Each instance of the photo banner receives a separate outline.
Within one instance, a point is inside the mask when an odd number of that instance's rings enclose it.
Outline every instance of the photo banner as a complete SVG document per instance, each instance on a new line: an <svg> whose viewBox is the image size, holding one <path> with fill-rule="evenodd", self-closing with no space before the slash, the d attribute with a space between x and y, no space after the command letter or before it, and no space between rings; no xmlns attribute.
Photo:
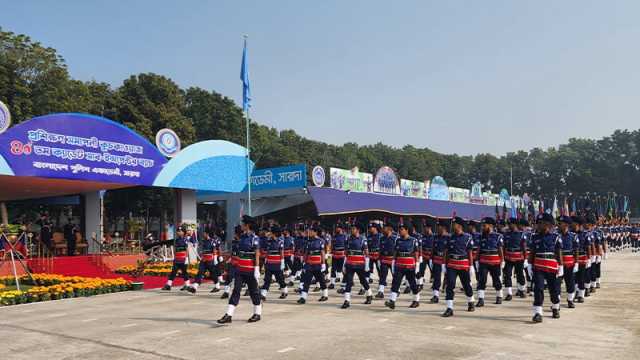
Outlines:
<svg viewBox="0 0 640 360"><path fill-rule="evenodd" d="M393 195L400 195L400 184L394 170L387 166L382 166L376 173L374 180L373 191L375 192Z"/></svg>
<svg viewBox="0 0 640 360"><path fill-rule="evenodd" d="M347 191L366 192L373 192L373 174L360 172L356 166L354 169L349 170L337 168L330 168L330 186L335 189Z"/></svg>
<svg viewBox="0 0 640 360"><path fill-rule="evenodd" d="M415 181L413 180L401 179L400 184L402 196L426 199L428 190L428 184L425 182Z"/></svg>

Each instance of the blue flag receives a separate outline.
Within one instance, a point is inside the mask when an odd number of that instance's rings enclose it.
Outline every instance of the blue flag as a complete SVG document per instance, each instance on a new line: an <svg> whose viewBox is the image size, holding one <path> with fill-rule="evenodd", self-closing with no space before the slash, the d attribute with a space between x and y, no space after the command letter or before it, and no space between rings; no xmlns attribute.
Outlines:
<svg viewBox="0 0 640 360"><path fill-rule="evenodd" d="M247 111L251 106L251 95L249 75L247 61L247 42L245 37L243 52L240 77L243 85L243 111Z"/></svg>

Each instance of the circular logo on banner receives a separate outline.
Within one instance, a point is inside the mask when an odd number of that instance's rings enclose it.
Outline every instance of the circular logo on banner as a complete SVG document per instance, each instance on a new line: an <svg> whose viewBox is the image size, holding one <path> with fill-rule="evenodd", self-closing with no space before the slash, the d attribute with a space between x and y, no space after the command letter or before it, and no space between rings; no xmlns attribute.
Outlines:
<svg viewBox="0 0 640 360"><path fill-rule="evenodd" d="M11 124L11 116L8 107L2 102L0 102L0 133L2 133L8 129Z"/></svg>
<svg viewBox="0 0 640 360"><path fill-rule="evenodd" d="M178 136L173 130L165 128L158 131L156 138L156 145L160 152L164 155L168 157L173 157L177 155L181 149L181 145L180 140Z"/></svg>
<svg viewBox="0 0 640 360"><path fill-rule="evenodd" d="M315 166L312 171L312 180L315 186L320 187L324 186L325 180L325 172L322 166Z"/></svg>

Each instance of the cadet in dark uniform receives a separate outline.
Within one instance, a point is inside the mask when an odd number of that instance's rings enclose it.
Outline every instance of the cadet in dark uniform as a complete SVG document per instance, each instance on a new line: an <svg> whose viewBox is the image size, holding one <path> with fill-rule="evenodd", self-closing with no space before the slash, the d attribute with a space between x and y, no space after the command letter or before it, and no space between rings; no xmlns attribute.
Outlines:
<svg viewBox="0 0 640 360"><path fill-rule="evenodd" d="M567 294L568 308L575 308L574 301L576 292L575 279L575 274L578 270L578 264L577 260L578 256L578 238L574 232L569 231L569 227L573 222L571 217L566 216L562 216L558 218L559 227L559 233L562 243L562 256L564 269L563 272L563 276ZM561 294L561 281L558 281L558 294Z"/></svg>
<svg viewBox="0 0 640 360"><path fill-rule="evenodd" d="M300 281L301 272L303 268L304 262L304 251L306 238L306 229L304 224L298 224L294 240L295 256L294 262L295 274L295 279Z"/></svg>
<svg viewBox="0 0 640 360"><path fill-rule="evenodd" d="M433 296L430 300L430 303L439 303L440 289L442 285L442 277L446 272L446 268L444 256L446 247L450 238L450 234L448 233L450 226L450 221L446 219L439 219L437 223L437 234L434 239L433 243L431 267L433 280L432 287Z"/></svg>
<svg viewBox="0 0 640 360"><path fill-rule="evenodd" d="M424 227L422 240L420 243L420 254L422 261L419 265L420 267L419 272L417 275L419 290L422 290L425 282L426 271L427 267L432 277L433 274L431 260L432 262L432 256L433 244L435 236L434 236L432 227L435 225L435 220L434 222L432 218L427 219Z"/></svg>
<svg viewBox="0 0 640 360"><path fill-rule="evenodd" d="M325 241L317 235L322 231L318 226L314 226L308 229L309 238L304 249L304 270L302 274L300 298L297 303L304 304L306 301L311 283L314 279L319 282L320 288L322 291L322 295L319 301L323 302L328 300L328 291L323 273L326 269L325 256Z"/></svg>
<svg viewBox="0 0 640 360"><path fill-rule="evenodd" d="M445 261L447 270L447 278L446 297L447 309L441 316L446 317L453 316L454 293L456 281L459 277L467 297L468 311L475 311L472 286L469 272L473 261L473 239L471 235L463 231L466 222L460 217L453 218L453 233L447 244L445 252Z"/></svg>
<svg viewBox="0 0 640 360"><path fill-rule="evenodd" d="M481 233L478 229L480 224L476 221L469 221L469 232L472 237L473 241L473 248L472 250L473 260L471 272L473 272L477 283L479 280L479 272L480 274L479 267L479 245Z"/></svg>
<svg viewBox="0 0 640 360"><path fill-rule="evenodd" d="M187 262L188 240L185 236L187 229L184 225L177 232L177 236L174 240L174 259L171 272L166 283L162 289L162 290L170 292L173 281L176 276L178 271L180 271L181 275L185 282L180 291L188 290L190 284L189 277L187 270L188 266Z"/></svg>
<svg viewBox="0 0 640 360"><path fill-rule="evenodd" d="M214 287L211 292L213 293L218 292L220 288L218 279L219 273L218 265L220 261L220 239L216 236L214 232L209 233L204 231L203 235L203 239L199 241L200 247L200 261L197 274L194 282L188 289L189 292L196 293L197 290L207 272L209 273L209 277L214 282Z"/></svg>
<svg viewBox="0 0 640 360"><path fill-rule="evenodd" d="M351 234L347 239L345 243L346 256L345 271L345 279L344 302L341 308L345 309L350 306L351 296L351 291L353 284L354 275L357 274L362 287L366 292L366 299L365 304L371 304L373 297L367 279L367 274L369 270L369 263L367 241L361 234L365 227L356 223L351 226Z"/></svg>
<svg viewBox="0 0 640 360"><path fill-rule="evenodd" d="M231 243L231 251L230 256L227 261L227 275L225 279L224 286L224 291L220 299L224 299L228 298L231 290L230 286L232 282L235 277L236 268L238 257L238 246L239 240L242 235L242 230L241 226L236 226L234 230L234 236Z"/></svg>
<svg viewBox="0 0 640 360"><path fill-rule="evenodd" d="M411 225L403 224L399 226L399 236L396 240L394 255L394 262L392 267L394 267L392 287L389 299L384 304L391 309L395 309L395 303L397 299L402 281L406 278L414 297L412 302L409 308L415 308L419 306L420 295L416 280L416 273L419 272L419 246L417 240L413 237L409 235Z"/></svg>
<svg viewBox="0 0 640 360"><path fill-rule="evenodd" d="M503 295L502 290L502 284L500 279L501 271L501 267L504 261L503 246L503 235L493 231L496 221L490 217L483 218L483 225L482 233L480 237L479 252L479 268L480 272L478 286L478 302L475 307L480 307L484 306L485 292L488 274L491 274L493 285L497 293L495 304L501 304Z"/></svg>
<svg viewBox="0 0 640 360"><path fill-rule="evenodd" d="M284 240L281 236L281 229L274 225L267 234L267 238L264 249L266 254L265 263L264 283L261 289L261 300L265 301L271 282L273 276L275 276L276 280L280 287L281 294L279 298L284 300L288 294L288 289L284 279L285 260L284 255Z"/></svg>
<svg viewBox="0 0 640 360"><path fill-rule="evenodd" d="M591 266L591 262L590 258L592 255L592 242L591 235L588 231L583 231L582 227L585 221L583 217L577 217L573 219L574 229L578 239L578 271L576 274L576 281L578 288L578 296L576 300L577 303L584 303L584 296L588 296L586 284L590 281L589 270Z"/></svg>
<svg viewBox="0 0 640 360"><path fill-rule="evenodd" d="M380 222L376 222L369 223L369 233L368 237L367 242L369 253L370 265L370 269L368 275L368 280L370 284L373 282L372 275L374 273L374 269L377 270L378 276L379 278L380 274L380 268L379 264L380 256L380 245L381 229Z"/></svg>
<svg viewBox="0 0 640 360"><path fill-rule="evenodd" d="M294 239L291 235L287 227L281 230L283 231L283 235L284 257L286 270L285 271L285 275L288 275L287 282L287 286L294 286L293 282L295 274L294 265L295 243Z"/></svg>
<svg viewBox="0 0 640 360"><path fill-rule="evenodd" d="M344 267L345 257L345 243L347 236L345 235L346 225L339 222L336 226L335 235L332 239L330 248L332 261L331 265L330 282L329 289L334 289L335 287L337 275L339 273L342 280L344 275L342 273Z"/></svg>
<svg viewBox="0 0 640 360"><path fill-rule="evenodd" d="M552 318L559 318L560 302L557 283L559 277L563 276L564 268L562 262L562 241L558 234L552 232L554 223L553 215L543 213L537 216L537 230L532 239L532 245L531 254L529 260L529 270L532 274L534 285L534 316L532 321L538 323L542 321L545 282L547 282L552 304Z"/></svg>
<svg viewBox="0 0 640 360"><path fill-rule="evenodd" d="M530 253L532 234L531 230L529 228L529 221L524 218L519 220L519 224L518 229L522 232L526 250L525 253L525 263L524 261L525 270L528 266L528 261ZM528 271L525 271L525 277L527 285L527 294L530 294L532 291L532 285L533 283Z"/></svg>
<svg viewBox="0 0 640 360"><path fill-rule="evenodd" d="M591 234L593 242L592 249L593 254L591 258L592 266L591 265L590 288L590 293L595 293L600 279L601 273L601 264L603 252L603 240L599 231L595 227L596 221L595 216L591 215L587 217L587 229Z"/></svg>
<svg viewBox="0 0 640 360"><path fill-rule="evenodd" d="M513 299L512 284L512 280L514 269L518 286L516 296L522 298L526 297L525 292L525 285L524 264L526 253L526 247L523 232L518 229L518 220L512 217L509 221L509 225L510 231L506 232L504 236L504 252L505 264L503 273L504 277L504 282L507 292L507 296L505 297L505 301L509 301Z"/></svg>
<svg viewBox="0 0 640 360"><path fill-rule="evenodd" d="M259 265L260 254L259 247L259 238L254 234L255 222L251 217L245 215L243 218L243 223L242 227L243 233L238 242L238 255L236 267L233 292L229 300L228 310L222 318L217 321L220 324L231 323L235 309L239 302L242 287L246 282L254 307L254 313L248 321L255 322L261 320L262 307L258 284L260 274Z"/></svg>
<svg viewBox="0 0 640 360"><path fill-rule="evenodd" d="M379 285L378 292L375 297L378 299L384 299L384 290L387 285L387 278L389 273L393 271L392 267L394 263L395 251L397 236L394 232L393 224L389 223L385 223L383 230L383 235L380 240L380 262Z"/></svg>

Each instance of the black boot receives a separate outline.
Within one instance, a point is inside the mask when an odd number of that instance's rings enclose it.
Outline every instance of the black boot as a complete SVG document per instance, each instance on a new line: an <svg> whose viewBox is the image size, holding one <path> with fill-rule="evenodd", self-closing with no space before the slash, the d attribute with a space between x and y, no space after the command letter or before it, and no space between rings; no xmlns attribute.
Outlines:
<svg viewBox="0 0 640 360"><path fill-rule="evenodd" d="M231 323L232 321L232 317L227 314L226 313L223 317L218 320L217 321L218 324L222 324Z"/></svg>
<svg viewBox="0 0 640 360"><path fill-rule="evenodd" d="M264 295L260 295L261 301L263 301L263 302L267 300L265 296Z"/></svg>
<svg viewBox="0 0 640 360"><path fill-rule="evenodd" d="M385 302L385 306L393 310L394 308L395 310L395 301L388 300Z"/></svg>
<svg viewBox="0 0 640 360"><path fill-rule="evenodd" d="M364 288L361 288L358 293L358 295L364 295L365 293L365 292Z"/></svg>
<svg viewBox="0 0 640 360"><path fill-rule="evenodd" d="M496 297L495 305L496 304L502 304L502 298L500 297Z"/></svg>
<svg viewBox="0 0 640 360"><path fill-rule="evenodd" d="M318 301L320 302L324 302L328 300L328 297L324 296L321 296Z"/></svg>
<svg viewBox="0 0 640 360"><path fill-rule="evenodd" d="M430 303L435 304L437 304L439 301L439 297L435 296L434 296L430 299Z"/></svg>
<svg viewBox="0 0 640 360"><path fill-rule="evenodd" d="M533 316L532 321L535 323L541 323L543 321L542 316L538 313L537 313Z"/></svg>
<svg viewBox="0 0 640 360"><path fill-rule="evenodd" d="M517 297L522 298L526 298L526 296L525 292L521 290L517 290L516 295Z"/></svg>
<svg viewBox="0 0 640 360"><path fill-rule="evenodd" d="M196 292L196 289L193 287L189 287L188 286L187 291L193 294L197 293Z"/></svg>
<svg viewBox="0 0 640 360"><path fill-rule="evenodd" d="M288 295L288 293L281 293L281 296L280 294L279 299L286 299Z"/></svg>
<svg viewBox="0 0 640 360"><path fill-rule="evenodd" d="M513 298L514 297L510 294L508 294L504 299L504 301L511 301Z"/></svg>
<svg viewBox="0 0 640 360"><path fill-rule="evenodd" d="M382 292L378 292L375 296L376 299L384 299L384 293Z"/></svg>
<svg viewBox="0 0 640 360"><path fill-rule="evenodd" d="M415 308L419 307L419 303L418 301L414 301L410 304L409 308Z"/></svg>
<svg viewBox="0 0 640 360"><path fill-rule="evenodd" d="M568 308L575 308L574 302L572 301L568 301Z"/></svg>
<svg viewBox="0 0 640 360"><path fill-rule="evenodd" d="M451 308L447 308L445 312L440 316L445 317L450 317L454 315L453 310Z"/></svg>
<svg viewBox="0 0 640 360"><path fill-rule="evenodd" d="M289 281L287 284L287 286L292 287L294 286L294 282L293 281Z"/></svg>
<svg viewBox="0 0 640 360"><path fill-rule="evenodd" d="M584 303L584 298L582 297L578 297L576 300L577 303Z"/></svg>
<svg viewBox="0 0 640 360"><path fill-rule="evenodd" d="M341 288L336 291L338 294L344 294L345 291L344 288Z"/></svg>
<svg viewBox="0 0 640 360"><path fill-rule="evenodd" d="M590 293L595 294L596 292L596 287L591 287Z"/></svg>
<svg viewBox="0 0 640 360"><path fill-rule="evenodd" d="M319 286L315 286L317 287L314 287L313 292L319 292L321 290Z"/></svg>
<svg viewBox="0 0 640 360"><path fill-rule="evenodd" d="M346 309L350 307L350 302L345 300L341 307L341 309Z"/></svg>
<svg viewBox="0 0 640 360"><path fill-rule="evenodd" d="M410 287L408 286L406 286L403 292L403 294L409 294L411 291Z"/></svg>
<svg viewBox="0 0 640 360"><path fill-rule="evenodd" d="M307 301L303 298L299 298L297 302L299 304L305 304L306 302Z"/></svg>
<svg viewBox="0 0 640 360"><path fill-rule="evenodd" d="M483 307L484 305L484 300L485 299L481 298L477 301L476 307Z"/></svg>
<svg viewBox="0 0 640 360"><path fill-rule="evenodd" d="M256 314L253 314L251 318L248 319L248 322L251 323L257 322L261 320L261 316Z"/></svg>
<svg viewBox="0 0 640 360"><path fill-rule="evenodd" d="M181 291L186 291L190 288L185 285L183 285L180 290Z"/></svg>
<svg viewBox="0 0 640 360"><path fill-rule="evenodd" d="M329 284L328 288L329 290L333 290L335 287L335 285L333 284Z"/></svg>
<svg viewBox="0 0 640 360"><path fill-rule="evenodd" d="M466 311L470 312L474 312L475 311L475 307L473 303L474 302L469 302L468 305L468 310Z"/></svg>
<svg viewBox="0 0 640 360"><path fill-rule="evenodd" d="M561 318L560 317L560 313L559 309L552 309L552 318L557 319Z"/></svg>
<svg viewBox="0 0 640 360"><path fill-rule="evenodd" d="M601 286L600 283L596 283L596 288L599 289L600 289Z"/></svg>
<svg viewBox="0 0 640 360"><path fill-rule="evenodd" d="M246 290L245 291L243 295L244 296L249 296L250 294L248 289Z"/></svg>
<svg viewBox="0 0 640 360"><path fill-rule="evenodd" d="M220 289L215 287L209 292L212 293L216 293L220 291Z"/></svg>
<svg viewBox="0 0 640 360"><path fill-rule="evenodd" d="M373 296L367 296L365 301L364 304L368 305L372 303Z"/></svg>
<svg viewBox="0 0 640 360"><path fill-rule="evenodd" d="M221 296L220 298L222 299L226 299L229 298L229 294L228 292L224 292Z"/></svg>
<svg viewBox="0 0 640 360"><path fill-rule="evenodd" d="M164 285L162 289L161 290L165 291L169 291L171 290L171 286L169 285Z"/></svg>

